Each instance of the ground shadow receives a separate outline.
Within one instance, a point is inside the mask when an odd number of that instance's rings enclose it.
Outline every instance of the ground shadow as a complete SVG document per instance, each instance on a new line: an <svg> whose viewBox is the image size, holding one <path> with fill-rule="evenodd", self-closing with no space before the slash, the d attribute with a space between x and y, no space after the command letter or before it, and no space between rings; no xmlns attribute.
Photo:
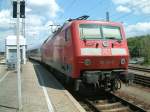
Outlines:
<svg viewBox="0 0 150 112"><path fill-rule="evenodd" d="M37 62L33 61L31 61L33 64L36 75L38 79L39 84L42 86L55 89L64 90L64 88L53 75L53 74L48 71L47 68L46 68Z"/></svg>

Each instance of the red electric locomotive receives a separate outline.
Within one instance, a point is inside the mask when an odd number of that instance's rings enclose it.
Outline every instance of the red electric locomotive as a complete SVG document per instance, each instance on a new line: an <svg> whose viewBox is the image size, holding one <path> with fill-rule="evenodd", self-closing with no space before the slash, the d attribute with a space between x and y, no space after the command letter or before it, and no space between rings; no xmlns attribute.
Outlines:
<svg viewBox="0 0 150 112"><path fill-rule="evenodd" d="M124 74L127 72L129 55L127 43L125 36L124 30L122 24L117 22L100 21L88 20L84 20L84 18L77 18L79 19L70 20L54 33L53 37L46 40L43 44L41 49L42 53L42 61L53 68L54 68L61 72L66 78L66 80L73 80L75 85L75 89L78 90L80 89L80 85L88 85L101 88L113 90L119 88L115 86L118 84L119 76L124 73Z"/></svg>

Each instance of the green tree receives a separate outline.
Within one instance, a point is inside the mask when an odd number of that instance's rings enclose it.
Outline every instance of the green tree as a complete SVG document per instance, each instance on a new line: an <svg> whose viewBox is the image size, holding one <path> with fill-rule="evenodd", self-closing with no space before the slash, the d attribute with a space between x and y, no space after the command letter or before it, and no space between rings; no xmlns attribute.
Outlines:
<svg viewBox="0 0 150 112"><path fill-rule="evenodd" d="M128 40L128 45L131 57L144 57L145 59L145 63L150 63L150 35L147 35L143 36L138 36L126 39Z"/></svg>

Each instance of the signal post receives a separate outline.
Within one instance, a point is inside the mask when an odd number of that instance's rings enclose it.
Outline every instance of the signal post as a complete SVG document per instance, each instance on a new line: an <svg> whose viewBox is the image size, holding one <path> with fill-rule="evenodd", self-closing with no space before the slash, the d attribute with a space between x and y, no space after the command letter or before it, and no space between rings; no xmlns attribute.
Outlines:
<svg viewBox="0 0 150 112"><path fill-rule="evenodd" d="M21 75L20 68L21 70L20 63L21 65L20 50L20 38L19 40L20 34L20 18L25 18L25 1L17 0L18 1L13 1L13 18L17 18L16 29L16 34L17 40L16 38L17 50L17 77L18 91L18 105L19 111L21 111L23 107L22 105L22 101L21 88Z"/></svg>

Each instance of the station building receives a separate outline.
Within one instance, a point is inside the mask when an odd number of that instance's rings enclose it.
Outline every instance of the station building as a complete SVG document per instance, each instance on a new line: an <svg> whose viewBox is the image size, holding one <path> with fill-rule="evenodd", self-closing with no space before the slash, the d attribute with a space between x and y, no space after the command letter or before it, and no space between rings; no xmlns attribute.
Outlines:
<svg viewBox="0 0 150 112"><path fill-rule="evenodd" d="M5 45L6 59L6 63L9 67L10 66L16 67L17 59L17 40L16 35L10 35L6 37ZM26 64L26 39L22 36L19 37L20 51L20 56L21 62L22 64Z"/></svg>

